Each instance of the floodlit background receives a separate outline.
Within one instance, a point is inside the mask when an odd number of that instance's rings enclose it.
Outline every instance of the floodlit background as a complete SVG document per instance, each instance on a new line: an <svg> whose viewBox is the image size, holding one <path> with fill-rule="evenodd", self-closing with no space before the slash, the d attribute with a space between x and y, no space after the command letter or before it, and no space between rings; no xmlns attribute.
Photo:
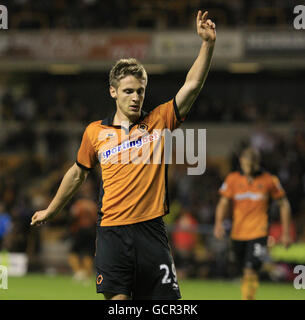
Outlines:
<svg viewBox="0 0 305 320"><path fill-rule="evenodd" d="M61 214L53 221L41 227L30 227L31 216L37 210L46 208L66 171L74 162L84 129L89 122L104 118L116 109L108 93L108 73L115 60L124 57L134 57L143 62L149 74L149 81L143 109L148 111L175 96L198 52L201 42L195 31L195 19L198 9L206 9L217 26L217 41L211 70L203 90L194 105L183 128L207 128L207 171L202 176L187 176L186 171L187 165L171 165L169 175L171 214L165 218L180 280L183 296L189 299L239 299L239 287L233 281L239 277L230 256L228 238L220 242L212 236L215 208L218 198L217 191L226 175L232 170L238 169L238 153L245 146L251 145L261 150L263 157L263 167L279 177L292 205L293 221L290 232L295 242L288 251L278 244L281 232L278 209L271 202L269 252L261 277L266 282L258 298L281 299L296 298L300 291L293 288L294 266L305 262L305 30L293 30L293 8L301 1L269 0L212 0L114 0L110 1L88 0L11 0L0 2L8 8L9 30L0 30L0 264L9 266L8 290L0 290L0 296L13 299L34 298L85 298L82 278L74 274L69 256L73 237L81 225L76 216L94 213L99 187L99 171L95 171ZM68 287L78 286L80 296L74 288L75 296L51 295L55 280L64 278ZM94 297L94 273L90 283L89 297ZM21 289L36 286L31 296ZM229 216L226 222L228 234L231 226ZM52 274L52 282L46 282Z"/></svg>

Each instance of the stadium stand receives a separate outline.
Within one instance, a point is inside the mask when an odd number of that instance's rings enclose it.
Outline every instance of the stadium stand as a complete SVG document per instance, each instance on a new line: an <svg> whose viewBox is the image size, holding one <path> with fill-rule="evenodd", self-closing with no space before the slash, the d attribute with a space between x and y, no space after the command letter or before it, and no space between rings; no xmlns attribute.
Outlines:
<svg viewBox="0 0 305 320"><path fill-rule="evenodd" d="M280 0L260 1L256 1L236 0L228 2L224 0L211 1L205 0L194 0L190 1L182 0L171 0L149 1L127 0L129 1L116 0L111 2L92 0L79 0L75 1L61 0L54 1L13 0L9 1L2 1L12 13L11 23L10 27L17 29L41 29L45 28L76 29L109 28L144 28L157 29L180 28L191 28L193 21L192 17L199 8L208 8L215 19L216 22L223 26L251 26L261 24L268 26L282 26L290 23L291 13L289 9L291 5L298 5L297 1L284 1Z"/></svg>

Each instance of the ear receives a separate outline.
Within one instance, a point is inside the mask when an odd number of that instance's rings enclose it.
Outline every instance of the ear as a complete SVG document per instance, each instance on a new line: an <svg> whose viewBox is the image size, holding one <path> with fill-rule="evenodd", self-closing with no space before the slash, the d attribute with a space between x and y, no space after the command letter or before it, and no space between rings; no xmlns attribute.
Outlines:
<svg viewBox="0 0 305 320"><path fill-rule="evenodd" d="M117 92L115 88L116 87L110 86L109 90L110 92L111 97L115 99L117 99Z"/></svg>

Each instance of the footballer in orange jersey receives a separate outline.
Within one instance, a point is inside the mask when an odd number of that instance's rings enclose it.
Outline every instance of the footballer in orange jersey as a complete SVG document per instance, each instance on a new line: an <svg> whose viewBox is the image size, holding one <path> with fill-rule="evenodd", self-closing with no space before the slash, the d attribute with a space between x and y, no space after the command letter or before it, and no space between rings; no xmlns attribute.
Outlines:
<svg viewBox="0 0 305 320"><path fill-rule="evenodd" d="M255 149L247 148L241 153L240 160L241 171L233 172L229 174L220 188L219 191L221 197L216 208L216 216L214 230L215 237L219 239L223 238L225 231L222 223L231 205L233 213L231 236L233 252L240 265L243 270L242 293L242 298L251 300L255 298L256 289L258 286L258 272L261 266L263 257L266 252L267 246L268 224L268 206L270 199L276 200L279 206L283 228L282 243L287 247L290 242L289 232L290 210L290 205L278 178L271 174L262 170L259 165L260 155Z"/></svg>
<svg viewBox="0 0 305 320"><path fill-rule="evenodd" d="M159 133L165 130L174 130L183 121L203 86L209 71L216 38L215 24L208 17L208 12L199 10L196 19L197 34L201 40L201 46L198 56L187 74L185 82L174 98L158 106L148 114L142 110L147 82L147 75L143 66L136 59L120 59L114 66L109 75L110 93L115 102L116 110L112 116L89 124L84 133L75 164L66 173L54 198L46 210L38 211L33 215L31 225L38 225L43 223L58 213L71 198L87 176L91 169L98 165L101 171L100 199L95 261L97 272L96 286L98 293L103 293L106 299L120 300L135 299L177 299L181 297L173 261L167 238L162 216L169 212L169 206L167 194L167 167L163 160L164 148L164 137ZM157 157L161 161L149 161L154 155L155 145L159 146Z"/></svg>

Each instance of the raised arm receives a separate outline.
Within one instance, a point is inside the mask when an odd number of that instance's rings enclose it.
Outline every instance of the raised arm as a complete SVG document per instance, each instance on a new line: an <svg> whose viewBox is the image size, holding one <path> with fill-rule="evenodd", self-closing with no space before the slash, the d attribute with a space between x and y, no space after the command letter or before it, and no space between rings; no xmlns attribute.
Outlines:
<svg viewBox="0 0 305 320"><path fill-rule="evenodd" d="M81 168L75 163L67 172L64 177L55 196L46 210L38 211L32 216L31 225L39 225L45 222L56 215L56 214L60 212L75 193L83 182L84 182L88 175L89 171Z"/></svg>
<svg viewBox="0 0 305 320"><path fill-rule="evenodd" d="M197 18L197 32L202 40L202 44L198 56L195 61L188 73L184 84L177 94L176 97L176 102L181 118L184 118L187 114L202 88L209 71L213 53L216 38L216 34L215 25L210 19L207 19L208 13L206 10L203 14L202 11L198 11Z"/></svg>

